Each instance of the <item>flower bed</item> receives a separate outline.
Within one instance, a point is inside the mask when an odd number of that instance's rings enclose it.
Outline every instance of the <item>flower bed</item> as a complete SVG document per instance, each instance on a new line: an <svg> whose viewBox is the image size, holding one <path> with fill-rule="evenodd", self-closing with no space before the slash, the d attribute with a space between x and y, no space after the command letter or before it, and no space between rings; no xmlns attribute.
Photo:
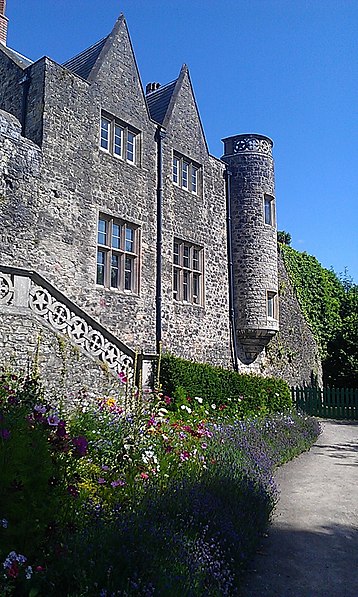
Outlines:
<svg viewBox="0 0 358 597"><path fill-rule="evenodd" d="M224 419L222 410L204 418L199 397L195 401L198 407L171 412L172 398L156 393L137 396L135 412L129 412L119 400L104 398L92 406L84 394L71 416L45 402L39 382L3 373L0 383L0 554L3 567L0 578L1 595L76 595L235 595L240 583L240 575L266 527L277 499L277 490L273 476L275 467L310 446L319 432L317 424L306 417L291 412L243 420Z"/></svg>

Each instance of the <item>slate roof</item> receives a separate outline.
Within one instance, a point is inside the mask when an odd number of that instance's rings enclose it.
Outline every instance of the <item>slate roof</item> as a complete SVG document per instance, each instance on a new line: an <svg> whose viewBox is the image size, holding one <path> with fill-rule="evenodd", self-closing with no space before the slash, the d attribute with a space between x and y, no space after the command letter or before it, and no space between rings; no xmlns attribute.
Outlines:
<svg viewBox="0 0 358 597"><path fill-rule="evenodd" d="M65 67L70 70L84 79L88 79L92 69L102 50L107 40L108 36L99 41L95 44L80 53L62 64Z"/></svg>
<svg viewBox="0 0 358 597"><path fill-rule="evenodd" d="M152 119L162 125L174 90L177 80L175 80L161 87L155 91L149 93L146 97L148 107L150 115Z"/></svg>
<svg viewBox="0 0 358 597"><path fill-rule="evenodd" d="M20 68L24 69L33 64L33 61L27 58L16 51L6 46L2 45L1 48Z"/></svg>

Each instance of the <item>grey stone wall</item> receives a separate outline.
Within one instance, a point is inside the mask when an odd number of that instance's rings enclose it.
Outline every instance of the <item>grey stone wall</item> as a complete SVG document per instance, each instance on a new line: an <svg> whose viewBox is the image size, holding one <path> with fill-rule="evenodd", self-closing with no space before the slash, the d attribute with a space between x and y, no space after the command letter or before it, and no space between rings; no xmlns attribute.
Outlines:
<svg viewBox="0 0 358 597"><path fill-rule="evenodd" d="M100 362L92 358L79 348L75 347L63 336L55 333L35 316L19 309L13 312L0 307L0 344L1 366L12 370L30 373L36 368L45 389L46 397L58 407L62 402L62 406L69 410L73 409L83 391L87 394L89 402L96 403L96 399L108 396L118 397L122 399L124 388L103 366ZM38 351L38 361L36 356Z"/></svg>
<svg viewBox="0 0 358 597"><path fill-rule="evenodd" d="M21 126L18 120L10 114L0 110L0 218L1 225L0 232L0 261L3 265L18 262L25 266L32 267L36 233L38 201L38 189L40 177L42 156L39 148L34 143L20 136Z"/></svg>
<svg viewBox="0 0 358 597"><path fill-rule="evenodd" d="M21 120L22 108L22 87L20 86L20 82L23 76L23 69L16 63L15 63L8 50L2 43L0 46L0 108L12 114L19 120Z"/></svg>
<svg viewBox="0 0 358 597"><path fill-rule="evenodd" d="M184 68L180 77L181 82L172 113L166 128L166 135L163 142L164 148L164 174L165 178L163 208L164 265L163 270L163 327L164 347L180 356L219 365L230 366L230 352L228 306L226 219L226 207L224 177L224 165L218 160L209 155L203 134L188 74ZM198 245L204 249L204 295L202 306L173 300L173 237ZM173 184L172 171L173 151L201 166L202 185L197 195Z"/></svg>

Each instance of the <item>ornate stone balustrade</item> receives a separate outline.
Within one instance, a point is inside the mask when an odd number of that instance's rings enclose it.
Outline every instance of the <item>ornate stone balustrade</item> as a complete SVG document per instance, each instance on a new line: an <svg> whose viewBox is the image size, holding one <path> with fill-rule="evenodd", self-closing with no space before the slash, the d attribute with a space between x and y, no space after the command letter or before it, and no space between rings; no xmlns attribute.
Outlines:
<svg viewBox="0 0 358 597"><path fill-rule="evenodd" d="M16 309L28 309L37 316L45 321L53 330L66 336L76 345L81 348L94 358L99 359L115 374L122 373L131 379L134 372L134 352L69 300L37 273L15 268L0 266L0 307L6 306Z"/></svg>

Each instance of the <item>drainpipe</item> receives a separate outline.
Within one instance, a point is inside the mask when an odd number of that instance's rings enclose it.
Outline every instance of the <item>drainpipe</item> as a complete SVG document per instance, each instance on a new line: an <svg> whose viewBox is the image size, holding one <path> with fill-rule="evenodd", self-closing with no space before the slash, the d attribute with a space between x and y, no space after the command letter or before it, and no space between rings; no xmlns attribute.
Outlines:
<svg viewBox="0 0 358 597"><path fill-rule="evenodd" d="M21 120L22 130L21 132L22 136L25 136L26 122L27 111L28 105L28 97L31 80L30 72L25 72L24 76L18 83L23 86L22 103L22 109Z"/></svg>
<svg viewBox="0 0 358 597"><path fill-rule="evenodd" d="M227 217L227 240L228 262L229 301L229 315L230 325L231 347L232 361L234 370L238 372L238 356L235 323L234 298L234 287L233 264L232 235L231 201L231 172L226 165L225 173L226 191Z"/></svg>
<svg viewBox="0 0 358 597"><path fill-rule="evenodd" d="M157 243L156 266L156 350L159 355L162 338L162 243L162 223L163 201L163 158L162 141L165 136L165 132L160 125L158 126L155 137L157 144Z"/></svg>

